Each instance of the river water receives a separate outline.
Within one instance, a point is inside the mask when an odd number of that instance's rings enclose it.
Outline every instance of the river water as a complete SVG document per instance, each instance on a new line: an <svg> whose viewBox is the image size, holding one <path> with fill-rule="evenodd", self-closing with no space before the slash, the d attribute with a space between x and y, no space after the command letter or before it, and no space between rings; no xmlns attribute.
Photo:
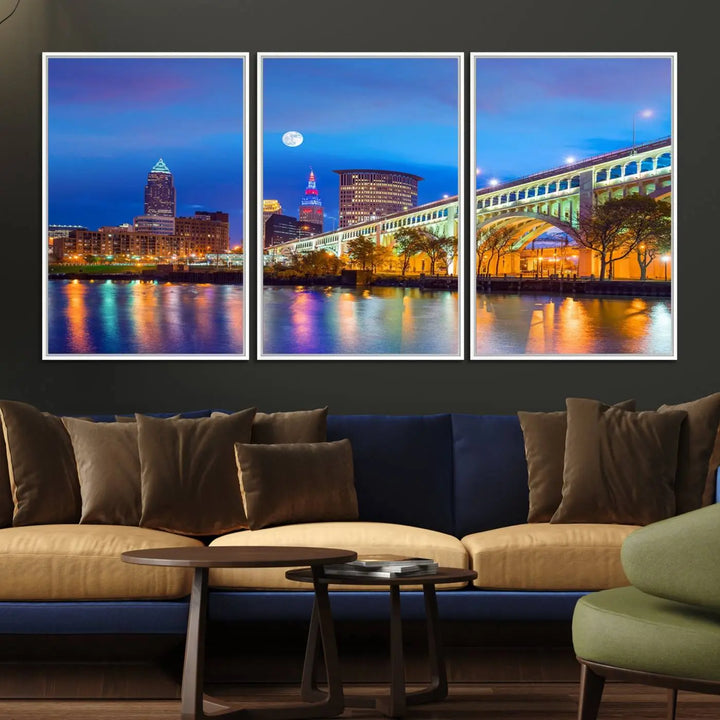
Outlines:
<svg viewBox="0 0 720 720"><path fill-rule="evenodd" d="M158 283L149 281L79 280L49 280L48 285L48 349L51 354L241 354L243 349L243 287L238 285L191 284Z"/></svg>
<svg viewBox="0 0 720 720"><path fill-rule="evenodd" d="M667 356L672 354L672 321L670 300L663 298L644 298L593 296L568 297L560 295L526 294L480 294L476 302L477 354L483 356L528 355L534 354L549 355L625 354L632 355Z"/></svg>
<svg viewBox="0 0 720 720"><path fill-rule="evenodd" d="M264 354L418 355L457 355L459 351L458 293L445 290L421 290L417 288L379 287L370 288L311 287L298 286L294 287L265 287L263 293Z"/></svg>
<svg viewBox="0 0 720 720"><path fill-rule="evenodd" d="M77 281L54 280L48 282L48 350L52 355L73 354L240 354L243 348L243 287L238 285L180 284L134 281ZM282 287L263 288L263 354L268 355L457 355L459 323L457 292L411 288ZM477 354L485 356L543 354L558 355L589 354L621 354L670 355L672 348L672 324L669 300L609 297L494 294L477 296Z"/></svg>

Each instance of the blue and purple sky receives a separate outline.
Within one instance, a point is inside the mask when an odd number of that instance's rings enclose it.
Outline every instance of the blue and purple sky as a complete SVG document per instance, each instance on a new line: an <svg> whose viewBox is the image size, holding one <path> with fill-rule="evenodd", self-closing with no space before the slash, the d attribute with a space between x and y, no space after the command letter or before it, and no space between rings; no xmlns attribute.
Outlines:
<svg viewBox="0 0 720 720"><path fill-rule="evenodd" d="M235 244L242 241L243 197L243 58L50 58L48 73L48 140L49 224L82 224L91 229L128 222L144 211L144 189L148 172L161 156L173 173L176 190L178 215L189 216L197 210L221 210L229 213L231 242Z"/></svg>
<svg viewBox="0 0 720 720"><path fill-rule="evenodd" d="M299 202L304 191L310 167L315 171L318 189L326 214L325 230L333 229L338 214L339 177L332 170L346 168L374 168L410 172L426 178L419 184L419 203L440 199L444 194L455 195L458 190L458 60L450 58L264 58L263 63L263 112L264 198L280 200L285 214L297 217ZM294 148L284 147L281 138L289 130L299 131L304 137L303 144Z"/></svg>
<svg viewBox="0 0 720 720"><path fill-rule="evenodd" d="M50 58L48 82L49 223L80 224L91 228L128 222L142 213L146 174L161 156L174 174L179 215L191 215L197 210L222 210L230 213L233 245L242 239L242 174L243 60L238 58ZM458 119L457 61L450 58L265 58L263 65L263 109L264 197L280 199L285 213L295 217L311 165L315 171L329 230L338 214L338 177L332 170L344 167L375 167L413 172L426 178L419 185L420 204L457 193ZM637 117L637 143L671 135L671 62L663 58L479 58L477 62L477 135L479 187L493 177L503 181L562 165L568 155L580 159L631 145L633 113L651 108L652 118ZM282 134L291 129L304 134L303 145L291 149L281 143Z"/></svg>
<svg viewBox="0 0 720 720"><path fill-rule="evenodd" d="M636 142L640 144L671 135L672 103L672 71L670 58L546 58L476 58L477 80L477 147L478 187L486 187L491 177L503 182L563 165L568 156L578 160L631 146L633 114L652 110L651 117L638 116L636 120Z"/></svg>

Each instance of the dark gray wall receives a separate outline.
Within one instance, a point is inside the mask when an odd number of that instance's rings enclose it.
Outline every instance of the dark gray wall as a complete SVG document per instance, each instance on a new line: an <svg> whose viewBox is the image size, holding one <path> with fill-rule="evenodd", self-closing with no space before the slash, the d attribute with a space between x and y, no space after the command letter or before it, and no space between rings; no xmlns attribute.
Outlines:
<svg viewBox="0 0 720 720"><path fill-rule="evenodd" d="M0 28L0 301L2 329L0 336L0 397L26 400L53 411L72 413L255 405L268 410L330 405L332 411L406 413L454 411L511 413L518 409L560 408L566 395L596 396L612 401L633 396L645 407L692 398L720 389L717 370L718 242L714 216L718 209L717 161L720 156L717 43L717 28L698 14L701 4L664 0L548 1L458 0L174 0L23 0L15 16ZM259 51L679 51L678 205L679 217L679 361L405 362L190 362L41 361L41 51ZM0 0L0 18L13 7L13 0Z"/></svg>

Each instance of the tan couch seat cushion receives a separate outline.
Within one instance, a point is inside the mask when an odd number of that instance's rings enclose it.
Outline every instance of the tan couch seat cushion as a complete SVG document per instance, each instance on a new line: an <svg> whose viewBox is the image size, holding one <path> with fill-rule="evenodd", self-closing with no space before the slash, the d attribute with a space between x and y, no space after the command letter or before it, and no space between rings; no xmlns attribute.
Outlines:
<svg viewBox="0 0 720 720"><path fill-rule="evenodd" d="M563 524L533 523L500 528L469 535L461 539L470 556L471 568L478 572L478 576L474 583L477 587L495 589L553 591L598 590L628 585L620 560L620 548L625 539L637 526L604 524Z"/></svg>
<svg viewBox="0 0 720 720"><path fill-rule="evenodd" d="M55 524L0 529L0 600L45 601L108 600L177 598L189 595L192 579L192 570L132 565L121 561L120 554L128 550L177 546L186 547L202 546L201 541L160 531L128 526L102 525Z"/></svg>
<svg viewBox="0 0 720 720"><path fill-rule="evenodd" d="M467 553L458 538L435 531L396 524L351 521L345 522L307 523L238 532L223 536L213 541L210 547L225 546L302 546L335 548L355 551L360 555L385 554L433 558L442 566L468 568ZM289 581L285 577L286 568L257 569L214 569L210 571L210 586L217 588L234 588L310 590L311 585ZM384 589L345 585L341 586L331 585L331 589L346 590ZM437 589L463 588L463 584L439 585Z"/></svg>

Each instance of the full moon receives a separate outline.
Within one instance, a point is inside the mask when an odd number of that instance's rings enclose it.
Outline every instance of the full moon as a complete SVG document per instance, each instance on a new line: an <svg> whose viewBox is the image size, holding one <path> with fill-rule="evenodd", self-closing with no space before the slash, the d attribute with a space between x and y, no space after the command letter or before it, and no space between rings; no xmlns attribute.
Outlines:
<svg viewBox="0 0 720 720"><path fill-rule="evenodd" d="M296 147L302 144L304 140L303 136L300 132L296 131L287 131L282 137L282 143L288 147Z"/></svg>

